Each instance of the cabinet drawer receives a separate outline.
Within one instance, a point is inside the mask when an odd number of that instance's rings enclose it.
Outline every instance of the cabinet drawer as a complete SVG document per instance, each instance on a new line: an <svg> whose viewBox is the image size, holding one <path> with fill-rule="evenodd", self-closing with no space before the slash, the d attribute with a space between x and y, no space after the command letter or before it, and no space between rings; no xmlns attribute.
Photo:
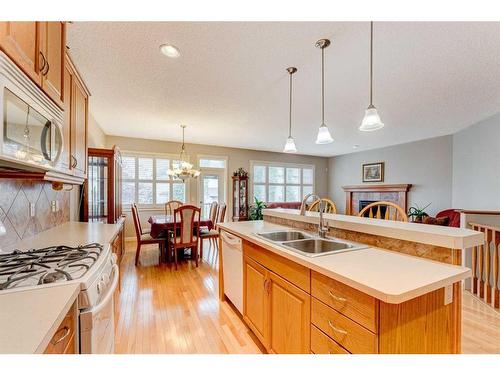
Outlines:
<svg viewBox="0 0 500 375"><path fill-rule="evenodd" d="M63 320L60 325L51 339L44 352L46 354L75 354L75 344L76 318L76 307L74 304L70 309L68 313Z"/></svg>
<svg viewBox="0 0 500 375"><path fill-rule="evenodd" d="M312 306L311 321L315 326L319 328L338 343L352 353L357 354L369 354L378 352L377 343L377 335L371 332L357 323L348 318L316 299L312 297Z"/></svg>
<svg viewBox="0 0 500 375"><path fill-rule="evenodd" d="M243 240L243 250L244 254L265 267L300 288L310 294L311 281L309 268L303 266L278 255L272 252L250 242Z"/></svg>
<svg viewBox="0 0 500 375"><path fill-rule="evenodd" d="M312 271L311 276L311 295L329 306L375 333L378 333L378 300L364 293L346 285L316 272Z"/></svg>
<svg viewBox="0 0 500 375"><path fill-rule="evenodd" d="M315 354L350 354L350 353L329 337L316 327L313 325L311 325L311 351Z"/></svg>

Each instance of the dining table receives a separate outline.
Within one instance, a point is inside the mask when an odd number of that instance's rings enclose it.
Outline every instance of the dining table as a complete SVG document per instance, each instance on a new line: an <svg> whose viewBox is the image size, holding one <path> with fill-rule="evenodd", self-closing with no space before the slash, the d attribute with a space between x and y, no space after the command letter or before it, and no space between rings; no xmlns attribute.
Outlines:
<svg viewBox="0 0 500 375"><path fill-rule="evenodd" d="M155 238L162 237L166 237L168 231L172 231L174 228L174 215L158 214L156 215L151 215L147 222L151 225L151 229L150 233L151 237ZM208 227L208 231L209 230L213 229L213 224L212 220L208 219L202 219L199 223L200 227ZM180 223L180 218L178 215L178 223ZM195 228L197 224L195 221Z"/></svg>

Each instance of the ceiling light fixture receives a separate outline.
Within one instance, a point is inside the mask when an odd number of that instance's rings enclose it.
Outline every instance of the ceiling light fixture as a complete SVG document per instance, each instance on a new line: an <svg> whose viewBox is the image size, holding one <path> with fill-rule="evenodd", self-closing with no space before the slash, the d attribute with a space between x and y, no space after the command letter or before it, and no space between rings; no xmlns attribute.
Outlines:
<svg viewBox="0 0 500 375"><path fill-rule="evenodd" d="M199 170L193 169L193 165L187 161L185 150L185 145L184 136L186 125L181 125L183 137L182 135L182 143L180 157L180 161L174 165L172 169L168 170L168 175L175 179L185 180L189 178L197 178L201 173Z"/></svg>
<svg viewBox="0 0 500 375"><path fill-rule="evenodd" d="M370 73L370 103L368 107L365 112L365 115L359 128L360 131L374 131L383 128L384 124L381 120L376 108L373 104L373 20L370 24Z"/></svg>
<svg viewBox="0 0 500 375"><path fill-rule="evenodd" d="M292 126L292 76L296 71L297 73L297 68L293 67L290 67L286 69L288 71L289 75L289 134L285 144L283 152L288 153L293 153L297 152L297 149L291 132Z"/></svg>
<svg viewBox="0 0 500 375"><path fill-rule="evenodd" d="M162 44L159 48L162 53L166 56L172 58L177 58L180 56L180 52L178 48L173 45L166 44Z"/></svg>
<svg viewBox="0 0 500 375"><path fill-rule="evenodd" d="M330 45L330 40L326 39L321 39L316 42L315 46L321 49L321 73L322 89L321 93L322 101L322 122L318 130L317 138L316 140L316 144L328 144L334 141L329 131L327 126L325 125L324 116L324 49Z"/></svg>

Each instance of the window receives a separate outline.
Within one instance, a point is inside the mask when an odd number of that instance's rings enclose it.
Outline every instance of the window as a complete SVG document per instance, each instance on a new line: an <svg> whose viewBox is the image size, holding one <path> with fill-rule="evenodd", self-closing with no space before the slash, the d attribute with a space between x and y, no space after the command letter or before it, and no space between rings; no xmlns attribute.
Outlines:
<svg viewBox="0 0 500 375"><path fill-rule="evenodd" d="M253 197L266 202L294 202L301 201L304 196L314 191L314 166L310 165L300 165L272 163L268 162L251 162L251 166L253 181Z"/></svg>
<svg viewBox="0 0 500 375"><path fill-rule="evenodd" d="M186 201L186 187L184 182L180 180L174 180L168 174L168 170L176 165L178 165L179 161L170 159L166 156L136 155L124 154L122 157L122 204L127 208L132 203L136 202L142 206L149 206L153 207L162 205L170 200L174 200Z"/></svg>
<svg viewBox="0 0 500 375"><path fill-rule="evenodd" d="M226 162L225 158L209 157L200 157L199 160L199 167L202 168L213 168L222 169L226 168Z"/></svg>

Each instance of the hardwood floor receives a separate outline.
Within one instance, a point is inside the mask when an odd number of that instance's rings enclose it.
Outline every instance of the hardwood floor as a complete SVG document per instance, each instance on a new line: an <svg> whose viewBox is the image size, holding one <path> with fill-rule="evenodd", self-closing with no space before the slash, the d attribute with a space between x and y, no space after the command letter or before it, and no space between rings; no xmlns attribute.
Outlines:
<svg viewBox="0 0 500 375"><path fill-rule="evenodd" d="M218 291L217 259L212 251L208 251L208 242L205 249L205 258L197 269L192 261L180 261L178 272L170 265L158 265L158 247L154 245L144 246L141 252L139 267L134 266L135 242L127 242L125 254L120 267L122 278L121 290L115 304L115 353L262 353L252 338L252 334L227 302L219 304Z"/></svg>
<svg viewBox="0 0 500 375"><path fill-rule="evenodd" d="M116 330L115 353L262 353L253 335L230 305L226 302L220 304L218 298L217 259L212 251L207 251L208 243L205 249L205 258L198 269L189 261L180 261L178 272L170 265L158 265L158 250L156 245L145 246L141 252L141 261L138 267L134 267L135 243L126 241L127 250L120 267L122 278L121 292L115 303ZM500 314L483 304L469 293L465 292L463 298L462 333L462 353L500 353Z"/></svg>

